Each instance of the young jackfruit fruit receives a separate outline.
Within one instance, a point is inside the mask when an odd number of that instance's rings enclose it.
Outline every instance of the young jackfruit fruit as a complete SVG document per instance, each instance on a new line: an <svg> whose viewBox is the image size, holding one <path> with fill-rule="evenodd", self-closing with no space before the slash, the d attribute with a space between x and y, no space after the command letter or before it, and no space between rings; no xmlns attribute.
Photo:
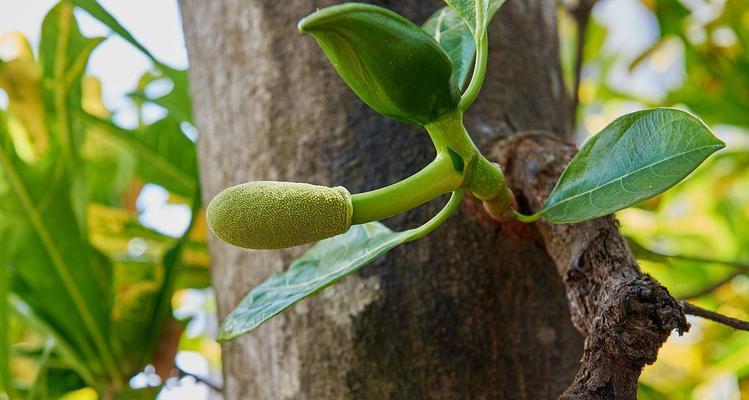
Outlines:
<svg viewBox="0 0 749 400"><path fill-rule="evenodd" d="M216 236L229 243L239 247L258 249L275 249L295 246L320 240L346 232L350 227L353 210L350 193L343 187L332 188L302 183L263 181L258 181L238 185L226 189L217 195L210 203L207 209L207 220L210 228Z"/></svg>

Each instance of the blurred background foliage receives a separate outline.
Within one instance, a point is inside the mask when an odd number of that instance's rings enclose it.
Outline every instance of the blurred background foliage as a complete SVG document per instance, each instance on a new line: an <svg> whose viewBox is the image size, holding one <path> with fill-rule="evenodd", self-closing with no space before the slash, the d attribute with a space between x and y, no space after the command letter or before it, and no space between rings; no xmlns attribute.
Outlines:
<svg viewBox="0 0 749 400"><path fill-rule="evenodd" d="M101 6L93 0L60 1L44 16L37 48L18 32L3 32L0 43L6 51L0 62L0 87L6 103L0 113L0 298L0 391L12 399L87 398L121 399L154 398L169 377L184 374L174 362L178 350L200 349L218 363L217 346L206 346L182 334L188 319L176 320L172 303L187 295L184 289L210 287L209 262L200 200L195 139L186 72L162 64ZM81 34L76 16L83 12L100 22L150 59L154 68L143 75L128 97L137 111L137 123L130 129L116 123L102 99L102 82L86 73L89 57L107 37L87 37ZM185 230L168 235L144 225L137 205L146 185L157 185L165 194L167 203L185 205L191 210ZM146 122L141 112L148 103L163 108L161 119ZM150 90L155 84L167 89L156 95Z"/></svg>
<svg viewBox="0 0 749 400"><path fill-rule="evenodd" d="M644 270L654 276L677 297L736 318L749 319L749 140L749 0L601 0L596 3L585 31L577 116L577 134L581 141L621 114L640 108L664 106L686 109L701 117L728 145L684 182L659 197L619 213L618 218ZM640 380L640 399L671 399L730 400L749 399L749 335L705 320L690 317L691 331L683 337L673 335L662 350L656 363L646 369ZM570 86L574 85L577 36L576 2L565 2L559 13L565 75Z"/></svg>
<svg viewBox="0 0 749 400"><path fill-rule="evenodd" d="M170 386L194 384L205 386L220 381L220 355L210 330L215 329L215 308L210 291L209 259L199 194L198 169L186 71L165 65L95 0L51 1L34 46L22 33L0 26L0 300L0 361L0 398L131 399L169 398ZM729 146L685 181L665 194L617 215L644 269L668 287L675 296L735 317L749 319L749 64L749 1L733 0L563 0L558 11L562 62L569 90L578 94L576 135L580 143L621 114L646 107L673 106L689 110L703 118ZM673 336L641 378L640 399L749 399L749 336L704 320L690 319L693 328L684 337ZM99 80L90 70L89 59L103 43L120 39L149 60L149 68L125 96L136 117L124 124L101 93L121 82ZM153 225L148 217L164 214L167 206L190 210L171 219L170 230ZM104 37L84 36L79 28L81 18L94 19L107 28ZM190 390L171 398L217 398L219 392ZM189 371L189 365L209 363L207 377ZM3 2L11 15L24 4Z"/></svg>

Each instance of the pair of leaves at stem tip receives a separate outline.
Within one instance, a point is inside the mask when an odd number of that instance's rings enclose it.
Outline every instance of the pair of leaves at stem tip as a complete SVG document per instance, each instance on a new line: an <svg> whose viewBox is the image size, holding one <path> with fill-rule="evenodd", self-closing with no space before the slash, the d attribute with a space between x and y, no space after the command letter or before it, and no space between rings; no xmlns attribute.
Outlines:
<svg viewBox="0 0 749 400"><path fill-rule="evenodd" d="M423 29L390 10L368 4L348 3L319 10L301 21L298 28L315 38L339 74L353 91L370 107L387 117L404 122L425 125L457 110L460 99L460 87L464 86L478 45L483 39L488 22L504 1L460 1L450 0L447 7L440 9L428 20Z"/></svg>

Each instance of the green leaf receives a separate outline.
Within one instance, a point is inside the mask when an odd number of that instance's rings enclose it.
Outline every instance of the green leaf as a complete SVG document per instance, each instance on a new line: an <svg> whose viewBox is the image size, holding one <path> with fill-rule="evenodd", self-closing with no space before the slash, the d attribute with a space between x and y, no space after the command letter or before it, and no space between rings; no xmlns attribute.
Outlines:
<svg viewBox="0 0 749 400"><path fill-rule="evenodd" d="M169 117L176 119L178 121L184 121L192 123L192 106L189 91L189 83L186 70L177 70L171 69L168 73L164 73L159 76L150 76L145 75L141 80L142 83L146 79L152 79L145 85L128 95L139 103L147 101L163 107L169 112ZM172 89L167 93L158 97L152 97L148 96L145 89L153 82L162 78L167 78L172 81Z"/></svg>
<svg viewBox="0 0 749 400"><path fill-rule="evenodd" d="M401 244L418 239L431 232L444 222L456 209L463 197L463 190L453 193L449 201L441 211L421 227L402 232L395 232L378 222L352 226L349 231L341 235L320 241L292 263L286 272L273 276L252 290L221 324L218 340L227 341L247 333L302 300L317 293Z"/></svg>
<svg viewBox="0 0 749 400"><path fill-rule="evenodd" d="M89 57L94 50L105 38L86 38L81 34L74 16L72 5L66 1L61 1L49 11L43 20L39 48L39 61L41 72L42 99L44 106L44 116L50 135L50 141L56 144L55 150L59 149L63 163L62 167L69 172L70 185L68 194L79 226L85 234L85 205L87 192L83 175L78 171L81 167L79 151L85 139L85 130L80 128L79 121L71 111L82 106L82 80Z"/></svg>
<svg viewBox="0 0 749 400"><path fill-rule="evenodd" d="M445 2L457 12L464 20L477 42L480 41L493 17L497 11L506 0L445 0Z"/></svg>
<svg viewBox="0 0 749 400"><path fill-rule="evenodd" d="M395 232L378 222L372 222L361 225L355 225L345 234L321 241L292 263L286 272L272 277L251 291L223 322L221 328L218 340L229 340L248 332L301 300L314 294L348 275L407 240L411 232Z"/></svg>
<svg viewBox="0 0 749 400"><path fill-rule="evenodd" d="M72 4L84 10L109 28L140 51L149 58L158 66L164 66L161 62L154 57L152 53L145 48L125 27L120 24L118 20L105 9L95 0L71 0Z"/></svg>
<svg viewBox="0 0 749 400"><path fill-rule="evenodd" d="M10 341L8 336L10 319L9 314L8 293L9 295L10 268L6 254L7 243L3 241L0 245L0 395L4 395L10 398L14 397L11 372L10 371Z"/></svg>
<svg viewBox="0 0 749 400"><path fill-rule="evenodd" d="M632 113L619 118L587 141L562 174L556 186L540 211L534 216L541 216L553 223L574 223L609 214L635 204L663 192L681 181L703 162L709 155L725 146L702 121L686 112L674 109L660 108Z"/></svg>
<svg viewBox="0 0 749 400"><path fill-rule="evenodd" d="M464 20L453 8L447 6L440 9L431 16L424 25L423 28L434 37L453 63L454 69L453 75L456 83L459 88L463 87L469 74L476 51L476 45L471 32Z"/></svg>
<svg viewBox="0 0 749 400"><path fill-rule="evenodd" d="M39 60L42 72L42 96L45 108L47 125L53 136L61 147L67 166L71 167L76 163L78 150L83 142L83 130L75 129L70 110L81 106L82 96L82 80L88 60L93 51L105 38L86 38L80 32L73 14L73 7L65 1L58 4L45 16L42 28L42 34L39 46Z"/></svg>
<svg viewBox="0 0 749 400"><path fill-rule="evenodd" d="M9 191L0 192L0 202L4 203L4 212L11 212L22 220L20 224L1 234L9 247L1 263L11 263L14 277L13 290L67 342L71 343L82 354L82 358L99 365L103 364L115 378L118 374L107 338L109 337L109 309L111 294L104 282L110 272L108 263L96 254L84 238L69 199L70 181L57 159L45 159L32 166L23 162L14 150L5 131L0 126L0 170L7 181Z"/></svg>
<svg viewBox="0 0 749 400"><path fill-rule="evenodd" d="M49 139L43 116L44 112L42 100L39 71L38 67L32 58L18 58L0 65L0 88L4 90L8 97L8 111L23 129L16 129L24 132L23 136L28 145L24 146L20 152L24 159L30 160L45 154L49 147ZM15 134L16 139L21 135Z"/></svg>
<svg viewBox="0 0 749 400"><path fill-rule="evenodd" d="M161 72L173 82L173 88L171 92L159 98L149 100L168 109L173 116L183 121L192 122L192 110L191 99L189 93L189 84L186 71L175 69L164 64L159 60L142 44L111 14L95 0L71 0L73 5L84 10L102 23L149 58Z"/></svg>
<svg viewBox="0 0 749 400"><path fill-rule="evenodd" d="M149 182L157 183L174 193L190 199L198 186L197 178L198 174L197 165L196 145L181 130L180 122L171 118L166 118L153 123L142 130L134 131L135 140L144 145L178 172L168 174L149 161L139 157L136 173ZM145 155L138 151L139 156ZM178 176L178 180L173 179Z"/></svg>
<svg viewBox="0 0 749 400"><path fill-rule="evenodd" d="M11 306L11 311L18 320L23 321L24 324L43 335L53 339L55 343L55 352L61 364L71 368L90 386L96 386L97 381L93 377L93 375L90 369L91 365L85 364L81 349L76 349L60 335L60 333L51 326L48 321L43 320L39 315L35 314L31 307L16 295L11 292L8 300Z"/></svg>
<svg viewBox="0 0 749 400"><path fill-rule="evenodd" d="M197 176L197 160L195 144L182 132L178 120L167 118L158 121L140 131L132 131L119 127L109 120L101 118L79 111L83 120L92 127L101 128L91 132L99 132L110 135L120 141L133 150L137 158L136 173L145 180L162 186L174 193L187 198L192 197L198 187Z"/></svg>
<svg viewBox="0 0 749 400"><path fill-rule="evenodd" d="M317 41L339 74L353 91L369 106L385 116L404 122L424 125L456 110L461 96L453 78L453 65L449 58L435 40L421 28L395 13L386 9L371 5L351 3L326 8L318 11L303 19L299 24L300 31L311 34Z"/></svg>

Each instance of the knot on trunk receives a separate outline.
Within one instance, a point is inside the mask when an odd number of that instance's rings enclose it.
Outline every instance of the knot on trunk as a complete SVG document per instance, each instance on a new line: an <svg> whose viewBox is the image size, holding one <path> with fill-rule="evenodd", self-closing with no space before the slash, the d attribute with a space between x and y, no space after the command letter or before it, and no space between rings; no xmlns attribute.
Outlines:
<svg viewBox="0 0 749 400"><path fill-rule="evenodd" d="M616 357L621 357L640 367L656 361L658 350L675 328L680 334L690 329L684 314L678 303L665 288L649 276L643 275L626 282L618 282L599 309L592 325L592 330L586 344L588 350L600 349Z"/></svg>
<svg viewBox="0 0 749 400"><path fill-rule="evenodd" d="M585 349L580 368L573 383L559 400L602 399L636 399L637 380L644 365L655 362L659 349L674 329L681 333L689 330L689 325L680 306L667 290L646 274L624 282L617 283L599 305L588 336L585 342Z"/></svg>

